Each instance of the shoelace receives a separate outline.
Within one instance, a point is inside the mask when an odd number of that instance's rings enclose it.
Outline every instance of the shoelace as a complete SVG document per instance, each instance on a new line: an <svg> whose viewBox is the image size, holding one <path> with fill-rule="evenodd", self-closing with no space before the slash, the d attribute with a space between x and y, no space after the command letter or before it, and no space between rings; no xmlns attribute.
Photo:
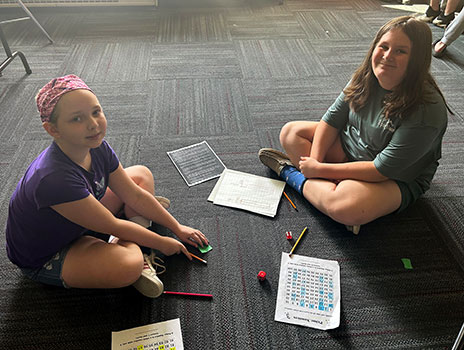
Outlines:
<svg viewBox="0 0 464 350"><path fill-rule="evenodd" d="M155 253L151 251L150 255L144 254L144 259L151 271L158 275L162 274L166 271L166 267L161 264L164 264L164 262L161 258L157 257ZM157 268L161 270L159 272Z"/></svg>

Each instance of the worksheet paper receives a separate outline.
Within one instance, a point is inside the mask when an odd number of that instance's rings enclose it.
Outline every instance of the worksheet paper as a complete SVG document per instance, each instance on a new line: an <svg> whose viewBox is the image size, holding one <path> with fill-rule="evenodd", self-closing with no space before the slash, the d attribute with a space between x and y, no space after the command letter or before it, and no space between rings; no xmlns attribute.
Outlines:
<svg viewBox="0 0 464 350"><path fill-rule="evenodd" d="M219 177L225 168L225 166L206 141L205 141L176 150L167 152L169 157L189 187Z"/></svg>
<svg viewBox="0 0 464 350"><path fill-rule="evenodd" d="M294 254L282 253L280 273L275 315L275 321L299 325L324 330L338 328L340 321L340 301L341 297L340 292L340 269L337 261L327 260L308 257Z"/></svg>
<svg viewBox="0 0 464 350"><path fill-rule="evenodd" d="M212 201L214 204L242 209L264 215L272 217L276 215L278 206L285 186L285 182L242 172L229 169L225 169L218 180L207 201Z"/></svg>
<svg viewBox="0 0 464 350"><path fill-rule="evenodd" d="M112 333L112 350L184 350L183 344L180 323L180 318L157 323Z"/></svg>

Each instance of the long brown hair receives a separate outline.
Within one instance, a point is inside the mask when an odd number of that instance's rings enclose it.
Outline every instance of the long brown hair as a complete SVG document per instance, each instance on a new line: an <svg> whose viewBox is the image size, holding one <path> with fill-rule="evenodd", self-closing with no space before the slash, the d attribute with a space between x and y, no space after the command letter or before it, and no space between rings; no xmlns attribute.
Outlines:
<svg viewBox="0 0 464 350"><path fill-rule="evenodd" d="M383 35L394 29L400 29L407 35L412 44L409 62L406 70L406 74L401 83L390 93L386 94L384 101L384 113L386 118L402 118L408 115L416 109L419 104L427 102L439 102L431 100L431 94L435 89L441 96L445 100L435 80L430 73L432 33L427 24L409 16L403 16L392 19L380 28L371 44L368 52L360 66L355 72L349 85L344 89L345 99L349 104L351 109L357 112L366 105L374 88L378 83L373 71L371 61L374 50L381 39ZM448 110L452 113L448 106Z"/></svg>

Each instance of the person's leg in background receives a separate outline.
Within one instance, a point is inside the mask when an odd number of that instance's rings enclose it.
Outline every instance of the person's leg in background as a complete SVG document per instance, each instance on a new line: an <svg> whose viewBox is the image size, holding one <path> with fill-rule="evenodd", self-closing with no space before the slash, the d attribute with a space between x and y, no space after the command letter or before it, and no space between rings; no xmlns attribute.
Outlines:
<svg viewBox="0 0 464 350"><path fill-rule="evenodd" d="M441 11L440 10L440 0L430 0L429 6L424 14L418 17L418 20L425 22L431 22L440 15Z"/></svg>
<svg viewBox="0 0 464 350"><path fill-rule="evenodd" d="M447 47L453 43L464 31L464 8L459 14L450 24L446 29L444 34L442 38L434 42L433 46L432 51L433 56L439 58L443 56Z"/></svg>
<svg viewBox="0 0 464 350"><path fill-rule="evenodd" d="M445 28L453 21L455 17L455 13L459 5L461 0L448 0L444 9L440 14L440 15L433 20L433 24L434 24L440 27Z"/></svg>

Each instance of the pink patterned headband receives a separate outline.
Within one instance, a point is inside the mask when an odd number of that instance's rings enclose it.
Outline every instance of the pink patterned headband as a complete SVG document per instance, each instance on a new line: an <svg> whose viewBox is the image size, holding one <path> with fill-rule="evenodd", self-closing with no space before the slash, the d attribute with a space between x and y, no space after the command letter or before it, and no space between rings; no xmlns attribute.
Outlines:
<svg viewBox="0 0 464 350"><path fill-rule="evenodd" d="M77 76L72 74L61 77L55 78L41 88L36 97L37 108L40 114L42 122L49 122L52 113L61 96L68 92L79 89L84 89L93 92L85 83L84 81Z"/></svg>

